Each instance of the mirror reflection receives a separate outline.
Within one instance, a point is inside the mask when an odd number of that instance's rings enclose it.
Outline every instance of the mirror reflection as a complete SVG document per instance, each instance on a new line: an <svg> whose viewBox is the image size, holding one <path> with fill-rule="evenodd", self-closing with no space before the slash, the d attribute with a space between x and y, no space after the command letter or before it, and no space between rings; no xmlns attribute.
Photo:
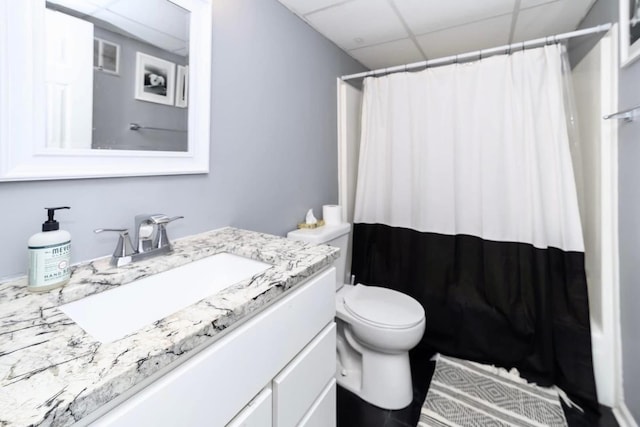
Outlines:
<svg viewBox="0 0 640 427"><path fill-rule="evenodd" d="M640 23L640 0L632 0L629 2L630 12L629 10L630 22L630 39L629 44L632 45L640 38L640 25L637 24Z"/></svg>
<svg viewBox="0 0 640 427"><path fill-rule="evenodd" d="M46 47L46 144L50 149L146 150L159 151L188 151L187 117L188 105L189 12L167 0L117 0L113 1L93 0L49 0L45 19Z"/></svg>

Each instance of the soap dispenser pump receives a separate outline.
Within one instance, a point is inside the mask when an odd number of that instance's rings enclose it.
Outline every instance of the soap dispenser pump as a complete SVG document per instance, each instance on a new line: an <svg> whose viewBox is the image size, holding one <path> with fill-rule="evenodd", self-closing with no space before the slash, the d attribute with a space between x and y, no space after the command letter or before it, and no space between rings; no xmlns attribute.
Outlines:
<svg viewBox="0 0 640 427"><path fill-rule="evenodd" d="M70 280L71 236L69 232L59 229L59 223L54 218L55 210L70 209L70 207L61 207L45 208L48 213L48 219L42 225L42 232L32 235L28 241L29 260L28 273L28 289L35 292L50 290L64 285Z"/></svg>

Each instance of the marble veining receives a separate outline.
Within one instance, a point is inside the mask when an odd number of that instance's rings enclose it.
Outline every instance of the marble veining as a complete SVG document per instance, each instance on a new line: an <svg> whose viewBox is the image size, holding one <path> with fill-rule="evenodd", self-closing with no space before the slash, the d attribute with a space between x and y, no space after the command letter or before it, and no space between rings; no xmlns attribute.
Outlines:
<svg viewBox="0 0 640 427"><path fill-rule="evenodd" d="M315 246L266 234L232 228L224 228L177 240L174 244L174 253L116 268L109 265L109 257L75 266L69 284L62 288L39 294L28 291L26 277L0 284L0 411L0 426L24 426L28 425L61 426L71 425L191 351L210 342L227 329L278 298L286 291L332 263L338 256L338 249L327 246ZM112 343L102 344L95 340L58 309L60 305L122 285L220 252L226 252L265 262L274 265L264 272L230 287ZM152 294L149 303L154 303Z"/></svg>

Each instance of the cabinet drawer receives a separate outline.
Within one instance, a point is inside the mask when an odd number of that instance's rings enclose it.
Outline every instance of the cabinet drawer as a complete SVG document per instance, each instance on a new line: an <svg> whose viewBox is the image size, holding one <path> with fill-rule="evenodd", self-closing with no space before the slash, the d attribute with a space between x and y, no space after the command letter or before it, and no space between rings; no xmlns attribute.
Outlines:
<svg viewBox="0 0 640 427"><path fill-rule="evenodd" d="M272 391L270 387L267 387L246 406L226 427L272 427Z"/></svg>
<svg viewBox="0 0 640 427"><path fill-rule="evenodd" d="M336 427L337 422L336 419L336 382L335 378L332 378L316 401L300 423L298 427Z"/></svg>
<svg viewBox="0 0 640 427"><path fill-rule="evenodd" d="M288 366L273 379L274 407L274 427L295 427L322 392L324 387L335 376L336 362L336 326L333 321L315 337L292 361Z"/></svg>

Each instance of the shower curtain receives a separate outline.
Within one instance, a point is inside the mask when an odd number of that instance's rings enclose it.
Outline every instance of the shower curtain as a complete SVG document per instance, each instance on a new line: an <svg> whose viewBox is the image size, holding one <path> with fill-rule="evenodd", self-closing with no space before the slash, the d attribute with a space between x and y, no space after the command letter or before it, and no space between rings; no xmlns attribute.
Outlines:
<svg viewBox="0 0 640 427"><path fill-rule="evenodd" d="M545 386L556 384L580 404L597 407L591 352L591 342L582 233L570 154L563 93L562 46L554 45L484 59L475 62L365 79L364 88L361 145L355 205L352 270L357 282L393 288L413 296L426 308L427 328L420 346L449 355L519 370L523 377Z"/></svg>

